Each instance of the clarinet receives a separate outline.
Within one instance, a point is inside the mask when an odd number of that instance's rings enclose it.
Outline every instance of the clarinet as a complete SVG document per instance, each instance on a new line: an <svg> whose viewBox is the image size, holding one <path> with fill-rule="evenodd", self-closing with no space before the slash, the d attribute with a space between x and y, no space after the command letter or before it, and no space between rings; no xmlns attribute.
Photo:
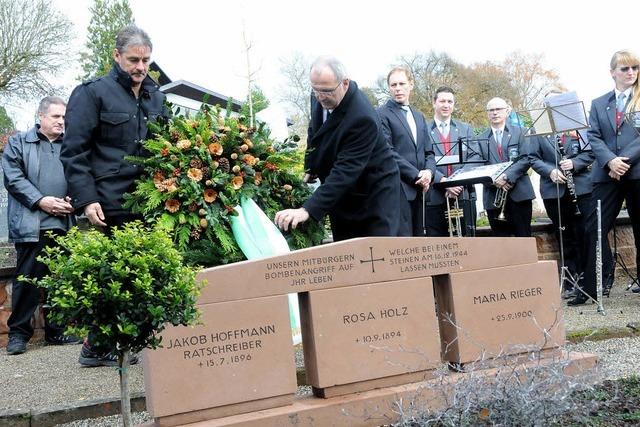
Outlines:
<svg viewBox="0 0 640 427"><path fill-rule="evenodd" d="M580 215L581 213L579 209L575 184L573 174L571 170L562 171L566 178L566 185L569 192L572 197L572 202L575 207L575 214ZM557 143L561 156L561 161L568 159L565 148L564 144L562 144L562 140L560 134L557 138ZM568 134L566 137L571 138Z"/></svg>

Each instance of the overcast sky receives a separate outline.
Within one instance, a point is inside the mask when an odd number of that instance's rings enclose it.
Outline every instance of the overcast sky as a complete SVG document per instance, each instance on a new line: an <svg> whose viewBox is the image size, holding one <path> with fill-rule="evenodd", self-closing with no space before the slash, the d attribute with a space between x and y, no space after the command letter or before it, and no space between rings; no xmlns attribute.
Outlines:
<svg viewBox="0 0 640 427"><path fill-rule="evenodd" d="M591 99L613 88L608 66L613 51L626 48L640 52L640 41L637 20L640 15L640 1L619 0L615 2L598 0L593 4L575 1L548 0L530 1L446 1L350 2L343 0L306 1L302 0L268 1L130 0L137 24L148 32L154 44L153 58L173 80L184 79L237 99L244 99L246 92L246 68L242 37L243 22L252 46L251 62L258 68L257 83L275 104L278 88L284 82L279 74L280 60L300 51L312 57L321 54L332 54L344 62L352 79L363 85L370 85L388 70L398 56L433 50L446 52L456 60L466 64L484 60L502 61L507 53L518 49L525 53L544 53L544 67L557 70L565 87L576 91L588 109ZM86 39L90 0L54 0L54 4L74 22L75 47L80 50ZM32 125L34 105L24 104L11 107L20 130ZM80 74L76 61L71 61L74 66L62 78L69 91L77 82L73 79ZM623 29L615 30L617 18Z"/></svg>

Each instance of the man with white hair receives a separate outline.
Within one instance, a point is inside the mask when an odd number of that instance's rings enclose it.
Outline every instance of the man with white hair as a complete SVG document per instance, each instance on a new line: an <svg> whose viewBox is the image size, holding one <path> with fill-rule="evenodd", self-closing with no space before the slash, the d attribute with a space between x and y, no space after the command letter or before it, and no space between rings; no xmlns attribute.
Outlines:
<svg viewBox="0 0 640 427"><path fill-rule="evenodd" d="M348 77L344 67L339 61L331 57L320 57L313 64L310 71L310 78L312 90L311 103L311 115L305 159L305 180L309 182L319 178L322 184L300 208L280 211L275 215L275 222L281 229L286 230L312 218L320 222L326 214L330 217L334 241L367 236L398 236L399 216L397 211L401 198L400 176L397 164L384 138L378 116L364 94L358 89L357 84Z"/></svg>
<svg viewBox="0 0 640 427"><path fill-rule="evenodd" d="M481 141L476 154L489 165L510 161L514 163L492 184L485 184L483 194L484 207L494 236L504 236L531 237L532 200L536 197L528 175L529 165L528 155L529 151L521 128L507 123L511 108L504 99L496 97L488 101L486 109L490 127L477 138ZM494 205L497 191L507 191L504 208ZM498 218L503 210L505 220Z"/></svg>

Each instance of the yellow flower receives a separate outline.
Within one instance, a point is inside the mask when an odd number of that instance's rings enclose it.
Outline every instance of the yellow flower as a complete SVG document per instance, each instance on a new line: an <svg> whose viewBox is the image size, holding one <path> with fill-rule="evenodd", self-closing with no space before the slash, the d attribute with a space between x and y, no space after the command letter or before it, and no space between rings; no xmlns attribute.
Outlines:
<svg viewBox="0 0 640 427"><path fill-rule="evenodd" d="M165 202L165 209L171 213L174 213L178 211L180 206L180 202L178 200L174 199L170 199Z"/></svg>
<svg viewBox="0 0 640 427"><path fill-rule="evenodd" d="M203 174L201 169L197 168L190 168L187 173L187 176L192 180L196 182L200 182L203 178Z"/></svg>
<svg viewBox="0 0 640 427"><path fill-rule="evenodd" d="M208 149L211 154L219 156L220 155L223 153L223 148L221 144L217 143L212 143L208 145Z"/></svg>
<svg viewBox="0 0 640 427"><path fill-rule="evenodd" d="M231 181L233 188L237 190L241 188L243 185L244 181L242 177L240 176L234 176Z"/></svg>
<svg viewBox="0 0 640 427"><path fill-rule="evenodd" d="M187 139L183 139L183 140L178 141L176 145L179 149L183 150L187 150L191 145L191 141Z"/></svg>
<svg viewBox="0 0 640 427"><path fill-rule="evenodd" d="M216 191L212 189L206 189L204 193L204 199L206 203L210 203L214 202L217 198L218 195Z"/></svg>

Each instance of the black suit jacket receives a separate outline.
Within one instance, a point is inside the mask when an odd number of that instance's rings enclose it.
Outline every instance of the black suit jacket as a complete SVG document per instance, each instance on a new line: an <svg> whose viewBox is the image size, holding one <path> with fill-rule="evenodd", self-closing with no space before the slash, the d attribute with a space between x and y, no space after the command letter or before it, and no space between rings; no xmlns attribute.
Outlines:
<svg viewBox="0 0 640 427"><path fill-rule="evenodd" d="M540 192L543 199L551 199L563 196L567 187L566 184L557 185L551 180L550 175L551 171L556 169L556 162L561 160L562 154L554 136L539 136L530 138L531 147L530 148L529 159L531 166L540 176ZM564 145L564 152L567 158L572 160L574 167L572 173L577 195L582 195L591 193L592 189L589 166L593 163L594 158L591 149L580 149L581 143L577 138L570 138Z"/></svg>
<svg viewBox="0 0 640 427"><path fill-rule="evenodd" d="M428 136L426 123L423 114L410 108L416 124L417 141L414 141L413 136L406 118L406 113L396 101L388 100L386 104L379 108L378 112L382 125L382 131L389 146L393 148L393 154L399 168L402 186L406 199L410 201L415 199L421 187L415 185L419 172L426 169L430 170L435 177L435 159L431 141Z"/></svg>
<svg viewBox="0 0 640 427"><path fill-rule="evenodd" d="M322 184L303 205L312 217L318 220L329 214L334 232L334 240L341 240L345 238L371 236L396 236L398 232L398 221L397 206L400 200L400 176L392 151L385 142L378 116L366 97L357 87L355 82L351 81L345 96L326 121L322 122L323 108L313 95L311 99L311 115L305 160L305 168L311 175L317 175ZM344 230L352 225L359 232L350 235L336 234L336 229Z"/></svg>
<svg viewBox="0 0 640 427"><path fill-rule="evenodd" d="M508 182L515 185L508 193L509 198L516 202L535 199L535 194L530 179L527 173L530 167L528 158L529 148L522 131L519 127L511 125L505 125L502 141L503 160L499 157L496 142L492 132L491 128L482 133L478 138L480 142L476 150L474 150L487 165L513 160L513 165L507 169L506 174ZM485 210L495 209L494 201L497 188L494 184L484 184L483 201Z"/></svg>
<svg viewBox="0 0 640 427"><path fill-rule="evenodd" d="M624 119L619 128L616 127L616 102L615 91L612 91L592 101L589 120L591 126L588 132L588 136L596 161L592 173L592 179L594 183L611 182L618 182L608 176L609 170L607 163L615 157L629 157L630 170L624 175L622 179L640 179L640 138L634 128Z"/></svg>

